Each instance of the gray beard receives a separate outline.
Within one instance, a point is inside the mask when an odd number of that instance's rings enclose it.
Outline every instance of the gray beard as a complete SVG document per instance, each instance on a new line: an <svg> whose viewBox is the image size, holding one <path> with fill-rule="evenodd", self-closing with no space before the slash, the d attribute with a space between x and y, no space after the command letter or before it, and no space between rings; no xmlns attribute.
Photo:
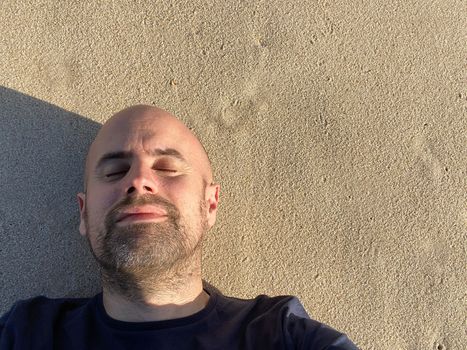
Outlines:
<svg viewBox="0 0 467 350"><path fill-rule="evenodd" d="M201 251L202 243L207 227L207 223L204 217L205 209L204 202L200 200L199 216L200 220L196 226L189 229L184 223L177 208L172 204L164 199L150 194L136 199L126 199L110 211L106 217L104 229L97 232L95 249L93 249L90 242L91 251L99 265L103 286L134 301L143 301L145 295L164 290L169 290L180 287L188 276L201 273ZM116 226L116 210L132 205L143 205L146 204L156 204L164 208L167 212L167 218L164 222L152 223L139 223L122 226Z"/></svg>

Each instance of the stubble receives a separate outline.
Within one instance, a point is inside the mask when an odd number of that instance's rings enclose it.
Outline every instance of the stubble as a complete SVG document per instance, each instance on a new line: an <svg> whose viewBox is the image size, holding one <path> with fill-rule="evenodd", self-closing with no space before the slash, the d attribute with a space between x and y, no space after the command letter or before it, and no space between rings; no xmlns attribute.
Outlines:
<svg viewBox="0 0 467 350"><path fill-rule="evenodd" d="M197 222L187 222L187 218L183 218L176 206L160 196L147 194L139 197L127 197L112 208L106 216L103 229L93 232L93 226L89 224L88 213L84 213L88 232L95 235L95 247L92 247L88 234L88 240L92 253L100 267L103 285L110 289L123 295L132 300L141 300L145 294L150 293L155 290L173 288L182 282L186 275L201 273L201 246L207 227L205 215L206 203L200 199L198 216L189 220ZM168 217L164 221L152 223L138 223L121 226L116 224L118 213L125 208L133 206L149 205L158 205L166 211Z"/></svg>

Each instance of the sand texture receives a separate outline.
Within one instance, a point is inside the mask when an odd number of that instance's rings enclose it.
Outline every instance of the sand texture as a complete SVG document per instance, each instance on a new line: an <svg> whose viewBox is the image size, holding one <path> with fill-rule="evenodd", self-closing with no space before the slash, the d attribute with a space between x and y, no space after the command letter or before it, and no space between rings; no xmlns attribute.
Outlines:
<svg viewBox="0 0 467 350"><path fill-rule="evenodd" d="M156 104L174 113L194 129L210 153L221 190L221 203L217 226L209 234L204 253L205 278L227 294L248 297L260 294L297 294L312 316L348 334L362 349L413 350L463 350L467 343L467 276L466 272L467 168L466 3L460 0L406 1L292 1L5 1L0 4L0 192L3 196L0 205L0 311L4 313L15 300L41 294L58 297L91 295L99 290L98 277L86 243L79 235L76 193L81 189L82 165L86 148L101 123L117 110L136 103Z"/></svg>

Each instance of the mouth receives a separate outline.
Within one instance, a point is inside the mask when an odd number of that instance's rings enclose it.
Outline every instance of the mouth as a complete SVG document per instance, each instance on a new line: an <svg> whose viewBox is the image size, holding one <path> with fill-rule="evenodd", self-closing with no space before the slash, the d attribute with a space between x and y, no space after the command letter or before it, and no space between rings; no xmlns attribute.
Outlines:
<svg viewBox="0 0 467 350"><path fill-rule="evenodd" d="M145 205L143 206L133 207L123 210L118 214L116 222L119 223L145 222L158 222L166 220L167 214L165 210L159 207L154 206L150 205Z"/></svg>

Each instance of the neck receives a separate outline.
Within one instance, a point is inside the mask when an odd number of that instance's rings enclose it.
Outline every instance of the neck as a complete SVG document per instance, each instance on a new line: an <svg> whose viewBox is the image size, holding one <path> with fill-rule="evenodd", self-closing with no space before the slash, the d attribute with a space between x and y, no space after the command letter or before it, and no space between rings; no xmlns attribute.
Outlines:
<svg viewBox="0 0 467 350"><path fill-rule="evenodd" d="M169 271L152 273L148 272L136 274L123 272L110 276L102 271L103 298L104 308L109 316L118 320L132 322L157 321L185 317L193 314L203 309L207 304L209 296L203 289L201 275L201 257L196 254L191 258L196 261L187 261L174 267Z"/></svg>

